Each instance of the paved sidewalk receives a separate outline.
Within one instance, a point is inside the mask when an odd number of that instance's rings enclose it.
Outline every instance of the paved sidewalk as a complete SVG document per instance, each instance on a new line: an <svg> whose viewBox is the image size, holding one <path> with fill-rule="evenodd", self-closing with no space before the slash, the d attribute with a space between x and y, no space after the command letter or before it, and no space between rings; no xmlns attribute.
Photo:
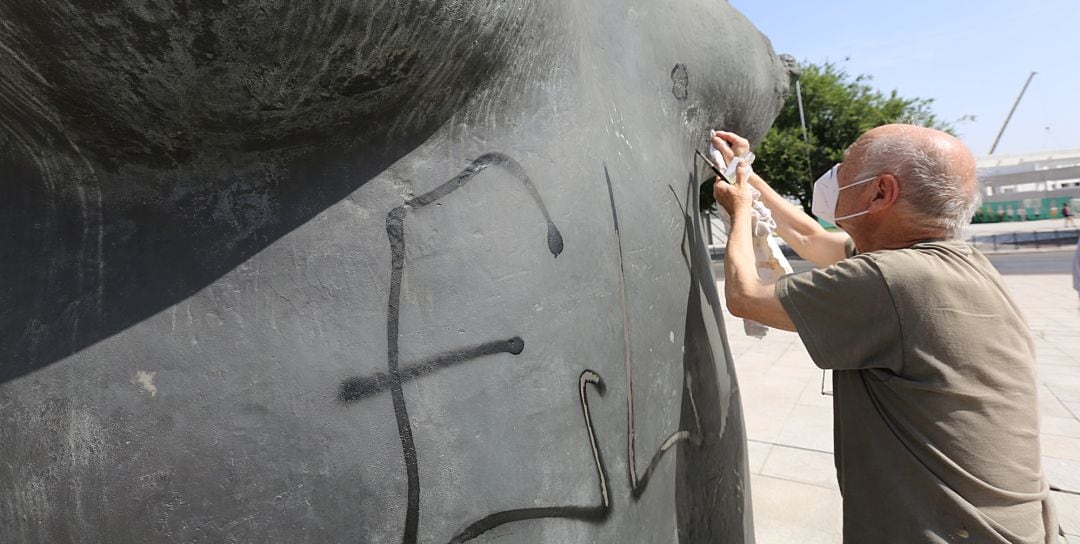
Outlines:
<svg viewBox="0 0 1080 544"><path fill-rule="evenodd" d="M728 336L741 388L748 438L755 529L758 544L841 543L841 499L836 482L832 454L832 397L821 395L822 371L813 365L797 334L772 329L762 341L744 335L742 321L725 313ZM1044 466L1052 486L1080 492L1080 302L1067 274L1004 275L1006 282L1031 325L1036 344L1041 413ZM1080 495L1053 493L1061 523L1073 542L1080 542ZM723 297L723 281L717 283ZM826 377L826 388L832 382Z"/></svg>

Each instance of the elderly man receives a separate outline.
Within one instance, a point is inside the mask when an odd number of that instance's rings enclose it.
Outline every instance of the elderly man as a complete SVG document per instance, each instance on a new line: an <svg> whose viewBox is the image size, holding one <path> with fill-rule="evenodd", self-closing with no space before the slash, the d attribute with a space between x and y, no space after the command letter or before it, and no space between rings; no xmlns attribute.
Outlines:
<svg viewBox="0 0 1080 544"><path fill-rule="evenodd" d="M887 125L866 132L846 152L843 161L815 183L813 211L847 233L832 233L783 199L745 165L738 167L735 184L716 181L714 195L732 217L725 267L725 291L729 310L735 315L798 333L816 365L834 371L835 460L844 507L843 540L850 543L979 542L1039 543L1056 541L1057 530L1041 465L1033 345L1027 325L990 262L957 237L979 202L974 159L962 142L944 132L908 125ZM774 287L757 279L751 242L751 186L757 188L777 219L779 233L801 256L821 268L783 277ZM712 141L728 160L749 150L748 141L734 134L720 132Z"/></svg>

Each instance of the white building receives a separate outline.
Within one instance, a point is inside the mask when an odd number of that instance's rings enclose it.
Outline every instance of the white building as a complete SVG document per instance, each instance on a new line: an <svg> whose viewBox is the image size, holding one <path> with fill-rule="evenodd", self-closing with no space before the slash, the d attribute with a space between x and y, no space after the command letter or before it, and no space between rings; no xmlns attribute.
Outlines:
<svg viewBox="0 0 1080 544"><path fill-rule="evenodd" d="M984 186L984 203L975 221L1024 220L1061 217L1061 208L1067 201L1074 212L1080 211L1080 149L1005 155L989 155L975 158L979 178Z"/></svg>

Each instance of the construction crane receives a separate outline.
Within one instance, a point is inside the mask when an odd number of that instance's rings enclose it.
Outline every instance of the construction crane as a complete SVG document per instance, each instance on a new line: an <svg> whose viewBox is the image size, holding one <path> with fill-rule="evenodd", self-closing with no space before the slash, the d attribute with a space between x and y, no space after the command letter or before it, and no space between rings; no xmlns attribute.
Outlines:
<svg viewBox="0 0 1080 544"><path fill-rule="evenodd" d="M989 151L989 155L993 154L1009 122L1025 92L1037 72L1032 71L1015 101Z"/></svg>

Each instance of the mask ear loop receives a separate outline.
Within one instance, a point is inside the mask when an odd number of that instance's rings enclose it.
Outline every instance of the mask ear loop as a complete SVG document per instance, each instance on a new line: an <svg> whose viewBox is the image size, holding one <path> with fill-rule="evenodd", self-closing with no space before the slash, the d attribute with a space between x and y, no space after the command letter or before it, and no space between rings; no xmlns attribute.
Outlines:
<svg viewBox="0 0 1080 544"><path fill-rule="evenodd" d="M875 176L854 182L838 189L837 194L838 196L839 191L874 181L880 176ZM835 222L836 221L844 220L868 214L871 211L868 209L863 211L839 217L834 217ZM835 202L834 204L834 210L835 208Z"/></svg>

